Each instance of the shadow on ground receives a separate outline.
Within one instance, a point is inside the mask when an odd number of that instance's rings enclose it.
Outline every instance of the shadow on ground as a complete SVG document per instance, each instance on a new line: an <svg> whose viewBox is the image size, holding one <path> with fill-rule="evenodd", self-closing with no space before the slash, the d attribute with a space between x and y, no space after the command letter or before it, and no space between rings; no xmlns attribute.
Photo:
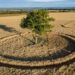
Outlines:
<svg viewBox="0 0 75 75"><path fill-rule="evenodd" d="M46 56L38 57L40 56L28 57L22 58L24 57L18 57L6 55L0 55L2 57L8 59L14 60L18 61L16 60L23 61L31 61L29 62L38 61L44 61L56 59L67 56L68 55L74 52L75 52L75 41L72 39L68 37L64 36L61 37L63 37L69 42L68 46L61 50L59 51L61 52L52 53L54 54L44 57ZM11 64L13 65L10 64L0 63L0 66L3 66L16 68L20 69L18 68L25 69L37 69L46 68L57 67L63 65L67 65L72 63L75 62L75 58L73 59L68 61L61 64L54 65L50 66L52 65L38 66L21 66L15 65Z"/></svg>
<svg viewBox="0 0 75 75"><path fill-rule="evenodd" d="M18 57L7 55L0 55L1 56L4 58L14 60L18 61L16 60L23 61L31 61L29 62L38 61L44 61L56 59L64 57L74 52L75 52L75 41L72 39L66 36L61 36L64 38L68 41L68 43L67 47L63 48L62 50L58 51L57 52L47 56L40 56L42 57L37 56L29 57Z"/></svg>
<svg viewBox="0 0 75 75"><path fill-rule="evenodd" d="M0 62L0 66L5 67L11 68L22 69L48 69L49 67L49 69L57 67L55 68L58 68L64 65L69 65L75 62L75 59L71 59L73 60L70 60L61 64L50 65L38 66L23 66L19 65L21 66L11 64L7 64L3 63Z"/></svg>
<svg viewBox="0 0 75 75"><path fill-rule="evenodd" d="M22 36L20 31L18 31L14 28L6 26L7 25L1 25L0 23L0 29L3 29L4 31L16 33L18 35L23 38L26 38ZM27 38L25 39L30 40L28 41L32 42L33 45L35 43L31 40Z"/></svg>
<svg viewBox="0 0 75 75"><path fill-rule="evenodd" d="M3 29L4 31L11 32L15 32L16 30L14 28L10 27L8 27L5 25L0 24L0 29Z"/></svg>
<svg viewBox="0 0 75 75"><path fill-rule="evenodd" d="M75 41L68 37L62 36L63 37L69 42L68 46L61 50L60 51L60 52L55 53L51 55L44 57L46 56L38 57L39 56L29 57L25 58L12 56L6 55L0 55L1 56L4 58L9 59L15 60L18 61L16 60L23 61L32 61L30 62L37 61L44 61L51 60L63 57L68 55L72 53L73 52L75 52ZM35 69L48 68L60 66L65 64L69 64L75 62L75 59L74 59L72 60L71 60L62 64L55 65L51 66L52 65L38 66L32 66L34 67L28 66L20 66L8 64L2 63L0 61L0 66L11 67L16 68L20 69L18 68L25 69ZM0 29L4 29L2 30L10 32L14 32L18 33L15 29L11 27L7 27L6 25L0 25ZM71 37L73 36L69 35L67 36L71 36Z"/></svg>

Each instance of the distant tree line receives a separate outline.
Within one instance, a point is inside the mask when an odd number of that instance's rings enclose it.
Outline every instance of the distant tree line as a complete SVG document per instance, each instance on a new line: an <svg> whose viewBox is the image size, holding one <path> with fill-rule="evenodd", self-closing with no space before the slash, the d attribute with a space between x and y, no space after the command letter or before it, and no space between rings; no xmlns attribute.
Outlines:
<svg viewBox="0 0 75 75"><path fill-rule="evenodd" d="M31 11L31 10L23 10L23 9L20 9L20 10L15 10L13 9L13 10L0 10L0 14L23 14L24 12L25 14ZM49 12L75 12L75 9L50 9L50 8L45 8L45 10L48 10ZM32 9L32 10L34 10Z"/></svg>
<svg viewBox="0 0 75 75"><path fill-rule="evenodd" d="M15 11L17 10L6 10L4 11L0 11L0 14L20 14L27 13L27 11L19 10Z"/></svg>

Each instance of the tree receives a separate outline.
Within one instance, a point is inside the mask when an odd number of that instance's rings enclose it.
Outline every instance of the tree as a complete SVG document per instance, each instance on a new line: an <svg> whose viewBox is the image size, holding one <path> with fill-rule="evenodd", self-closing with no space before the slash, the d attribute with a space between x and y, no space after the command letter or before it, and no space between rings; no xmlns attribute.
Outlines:
<svg viewBox="0 0 75 75"><path fill-rule="evenodd" d="M32 30L32 32L34 32L35 43L38 43L38 35L43 35L47 33L45 32L51 31L52 26L53 27L50 22L55 20L53 19L55 18L49 17L48 12L47 10L34 10L30 12L27 14L27 17L22 19L21 24L20 24L22 28L27 28Z"/></svg>

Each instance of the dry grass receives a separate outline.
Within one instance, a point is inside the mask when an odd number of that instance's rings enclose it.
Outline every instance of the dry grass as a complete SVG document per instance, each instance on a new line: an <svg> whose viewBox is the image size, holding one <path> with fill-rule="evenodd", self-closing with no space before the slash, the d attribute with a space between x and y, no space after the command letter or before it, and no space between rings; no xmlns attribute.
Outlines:
<svg viewBox="0 0 75 75"><path fill-rule="evenodd" d="M50 33L48 33L49 39L49 44L48 46L44 45L40 47L32 46L28 46L30 42L32 44L30 40L32 40L32 32L27 29L21 29L19 25L21 20L25 15L9 16L0 16L0 60L0 75L17 75L75 75L75 52L74 50L75 48L73 48L75 44L75 39L73 36L73 40L69 41L70 39L61 38L61 37L55 35L56 34L66 34L70 35L75 36L75 13L73 12L67 12L63 13L50 13L51 16L55 18L54 27L52 32ZM61 49L65 48L63 47L68 47L66 51ZM50 55L54 55L53 54L55 53L56 56L54 57L52 56L52 58ZM28 66L30 67L23 67L25 66L29 65ZM40 58L38 62L38 60L37 58ZM47 57L49 56L50 56L48 59ZM34 61L31 60L31 59L35 60ZM51 35L53 34L56 36ZM52 47L52 50L48 50L51 49ZM34 59L37 59L37 62L36 60ZM28 60L30 60L31 61L27 61ZM33 58L30 57L32 56ZM53 60L48 60L51 59ZM15 58L16 57L18 58ZM31 58L28 58L29 57ZM26 62L25 61L26 59ZM49 66L50 65L52 66Z"/></svg>

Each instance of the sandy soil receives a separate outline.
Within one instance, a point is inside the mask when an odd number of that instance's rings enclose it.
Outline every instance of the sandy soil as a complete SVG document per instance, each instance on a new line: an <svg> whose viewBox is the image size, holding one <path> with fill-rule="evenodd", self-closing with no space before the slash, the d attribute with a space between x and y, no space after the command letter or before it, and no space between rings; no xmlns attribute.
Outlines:
<svg viewBox="0 0 75 75"><path fill-rule="evenodd" d="M15 32L13 31L12 30L15 29L22 32L24 30L22 29L21 29L19 25L22 18L26 16L24 15L21 15L17 16L4 16L6 17L2 16L4 17L0 16L0 37L4 37L10 35L11 35ZM8 30L9 28L10 30Z"/></svg>
<svg viewBox="0 0 75 75"><path fill-rule="evenodd" d="M62 13L50 13L49 15L55 18L54 24L53 22L54 27L51 33L48 33L49 39L50 37L49 44L48 46L44 45L40 47L36 46L26 46L30 44L28 43L32 43L26 39L24 39L25 37L29 39L33 38L32 37L32 33L27 29L21 29L19 25L22 18L26 16L25 15L11 16L0 16L0 55L3 51L3 53L8 55L10 56L4 56L3 61L6 57L6 59L9 58L8 62L9 62L16 57L26 57L31 57L31 55L33 60L37 59L38 61L37 57L41 58L42 56L46 57L51 55L49 54L55 53L56 56L57 56L57 51L59 55L60 51L59 50L62 50L61 54L61 57L65 55L63 50L62 49L66 47L67 46L70 48L65 48L69 50L66 52L66 56L68 57L67 55L70 53L67 53L67 52L71 51L69 52L74 52L75 54L74 48L75 50L74 44L75 42L67 41L70 39L66 40L66 39L56 35L55 36L52 34L66 34L70 35L75 36L75 13L73 12L67 12ZM1 74L4 75L5 75L5 72L9 75L12 73L12 75L18 74L19 73L21 75L40 75L38 74L45 75L49 75L51 73L53 75L62 75L66 74L68 75L70 73L69 70L73 70L71 72L71 74L75 74L75 68L72 66L75 66L75 63L74 63L67 66L63 66L57 69L58 68L39 70L30 70L30 69L26 71L27 70L15 69L14 71L14 68L10 68L2 67L0 69ZM26 63L32 63L33 65L37 63L35 61L34 63L29 61L29 62ZM52 56L51 58L54 59L59 57L60 58L58 54L58 57L55 57ZM40 62L38 63L37 61L38 65L41 64ZM21 35L20 32L23 34L25 35ZM51 49L52 47L52 50L49 51L49 49ZM10 57L11 55L15 57ZM48 63L49 65L49 62L45 63L47 64ZM27 60L29 59L31 58L27 58ZM54 48L56 49L53 50L53 48ZM44 62L41 63L45 64ZM70 58L69 56L68 60ZM4 73L1 72L5 71L4 72ZM64 71L65 68L65 73ZM38 48L38 52L37 50ZM44 59L43 57L42 59ZM62 47L59 47L60 46ZM73 50L70 50L71 49ZM11 58L13 59L10 59ZM60 62L60 59L59 60ZM6 69L8 70L5 70ZM51 71L52 70L54 71Z"/></svg>
<svg viewBox="0 0 75 75"><path fill-rule="evenodd" d="M37 47L30 47L28 48L24 47L26 48L22 47L25 45L26 41L25 42L25 44L23 39L21 36L17 35L16 34L20 32L25 34L25 38L26 37L30 39L32 37L32 33L28 30L26 29L22 29L19 24L20 24L21 19L24 17L27 17L24 15L20 15L16 16L7 16L3 17L5 16L2 17L1 15L0 20L0 25L1 23L0 28L0 38L5 41L0 41L3 43L0 43L0 47L1 45L0 49L5 53L10 54L14 55L13 54L17 56L19 55L20 56L26 56L24 57L29 56L30 58L30 54L33 56L40 55L40 56L44 54L45 55L47 55L49 50L48 51L47 46L40 47L36 48ZM52 48L55 48L56 50L60 50L64 48L66 45L67 47L67 43L65 42L68 42L64 39L59 37L56 37L52 38L54 37L50 34L64 34L75 35L75 18L74 20L75 16L74 15L75 13L72 12L68 13L51 13L49 14L50 16L55 18L55 20L53 24L54 26L53 31L50 33L47 34L51 37L52 36L50 43L49 48L53 50L50 51L50 53L54 51ZM61 48L56 49L56 46L60 46ZM6 38L3 37L7 37L7 38ZM5 38L4 39L3 39L1 38ZM10 42L10 46L9 44ZM6 48L6 52L5 50ZM38 52L37 50L38 48ZM10 36L11 35L13 36ZM9 36L9 39L8 37Z"/></svg>
<svg viewBox="0 0 75 75"><path fill-rule="evenodd" d="M54 29L53 30L54 32L56 32L56 33L68 33L69 34L75 35L75 13L74 12L67 12L67 13L50 13L49 15L55 18L55 21L54 21ZM5 16L5 17L4 16L2 17L2 16L0 16L0 39L1 37L5 37L5 36L12 35L14 32L13 31L10 32L10 31L7 30L10 27L13 28L21 32L23 32L25 31L26 32L26 30L25 29L21 29L19 25L22 18L25 17L25 15L18 15L18 16ZM62 27L61 25L64 25L65 27ZM3 26L2 25L4 25L5 27L3 28ZM12 32L12 33L11 33Z"/></svg>

